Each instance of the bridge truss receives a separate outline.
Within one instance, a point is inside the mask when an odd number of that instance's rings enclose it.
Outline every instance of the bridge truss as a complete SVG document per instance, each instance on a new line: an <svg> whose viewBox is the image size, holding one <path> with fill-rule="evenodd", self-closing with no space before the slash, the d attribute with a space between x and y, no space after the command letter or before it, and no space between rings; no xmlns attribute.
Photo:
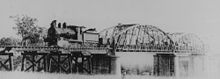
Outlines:
<svg viewBox="0 0 220 79"><path fill-rule="evenodd" d="M130 24L119 24L119 25L102 30L100 33L101 38L103 38L103 44L105 44L114 45L117 52L118 51L124 51L124 52L128 51L143 52L143 51L150 52L162 52L166 53L175 52L173 53L182 52L200 53L204 51L204 44L199 37L194 34L176 33L167 33L155 26L150 25Z"/></svg>

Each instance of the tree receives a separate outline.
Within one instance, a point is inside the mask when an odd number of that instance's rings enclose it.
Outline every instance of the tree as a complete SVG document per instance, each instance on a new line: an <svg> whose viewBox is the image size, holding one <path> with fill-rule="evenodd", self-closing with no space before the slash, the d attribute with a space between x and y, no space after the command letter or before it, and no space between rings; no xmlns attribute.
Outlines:
<svg viewBox="0 0 220 79"><path fill-rule="evenodd" d="M20 16L12 16L9 18L14 18L14 20L16 25L17 26L12 28L16 30L17 30L17 34L21 36L22 37L22 41L26 41L28 40L31 44L39 42L40 39L42 35L44 28L40 27L36 24L38 21L36 18L34 18L24 15Z"/></svg>
<svg viewBox="0 0 220 79"><path fill-rule="evenodd" d="M21 40L11 37L4 37L0 39L0 45L17 45L20 41Z"/></svg>

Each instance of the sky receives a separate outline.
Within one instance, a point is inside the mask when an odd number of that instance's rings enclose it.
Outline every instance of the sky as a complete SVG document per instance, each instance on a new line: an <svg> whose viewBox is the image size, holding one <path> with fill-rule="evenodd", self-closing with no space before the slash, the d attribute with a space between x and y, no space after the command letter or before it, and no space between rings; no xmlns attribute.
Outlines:
<svg viewBox="0 0 220 79"><path fill-rule="evenodd" d="M42 27L46 27L48 28L52 20L56 19L59 22L65 22L72 25L80 25L92 28L97 28L99 31L105 28L117 25L119 23L129 24L130 23L136 23L146 25L152 25L156 26L166 32L179 32L194 33L200 37L205 43L209 45L211 49L216 51L220 49L218 48L220 37L218 34L220 34L219 30L220 22L220 9L219 0L0 0L0 38L5 37L16 36L16 32L11 28L15 26L15 23L12 18L9 18L9 16L22 15L27 15L38 19L39 20L37 24Z"/></svg>

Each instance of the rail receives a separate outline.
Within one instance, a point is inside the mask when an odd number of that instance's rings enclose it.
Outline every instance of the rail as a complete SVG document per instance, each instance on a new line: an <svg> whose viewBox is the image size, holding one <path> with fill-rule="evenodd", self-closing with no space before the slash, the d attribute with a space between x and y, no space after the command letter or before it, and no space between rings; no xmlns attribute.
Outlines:
<svg viewBox="0 0 220 79"><path fill-rule="evenodd" d="M70 52L74 51L78 51L93 50L108 50L108 48L104 47L74 47L68 48L58 47L54 47L40 46L19 46L5 45L0 45L0 48L4 48L8 47L13 49L11 50L22 51L66 51Z"/></svg>

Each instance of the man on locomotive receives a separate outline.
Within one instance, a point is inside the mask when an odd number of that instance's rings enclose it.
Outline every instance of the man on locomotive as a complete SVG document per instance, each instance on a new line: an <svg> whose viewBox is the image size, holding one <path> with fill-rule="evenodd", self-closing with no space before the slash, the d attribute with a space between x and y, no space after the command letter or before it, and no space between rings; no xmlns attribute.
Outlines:
<svg viewBox="0 0 220 79"><path fill-rule="evenodd" d="M56 20L53 20L51 24L49 29L48 30L48 34L46 40L45 38L45 42L48 42L48 46L57 46L57 42L58 36L55 28L56 26Z"/></svg>

